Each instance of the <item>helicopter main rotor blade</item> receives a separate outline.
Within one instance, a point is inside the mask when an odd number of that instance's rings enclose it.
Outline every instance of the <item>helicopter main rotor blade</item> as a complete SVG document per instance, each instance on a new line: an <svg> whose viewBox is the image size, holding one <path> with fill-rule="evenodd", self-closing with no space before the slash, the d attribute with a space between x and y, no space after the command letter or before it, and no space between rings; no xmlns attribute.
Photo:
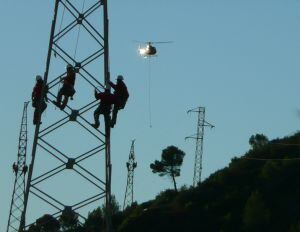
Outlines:
<svg viewBox="0 0 300 232"><path fill-rule="evenodd" d="M136 43L149 44L159 44L168 43L172 43L175 41L144 41L134 40L132 41Z"/></svg>
<svg viewBox="0 0 300 232"><path fill-rule="evenodd" d="M154 41L156 42L151 42L149 43L156 44L162 44L169 43L173 43L173 41Z"/></svg>

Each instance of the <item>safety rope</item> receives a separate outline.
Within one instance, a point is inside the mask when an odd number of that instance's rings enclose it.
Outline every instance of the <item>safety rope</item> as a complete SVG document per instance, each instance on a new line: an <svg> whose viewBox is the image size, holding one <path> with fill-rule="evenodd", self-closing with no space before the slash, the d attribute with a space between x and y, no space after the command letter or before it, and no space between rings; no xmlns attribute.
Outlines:
<svg viewBox="0 0 300 232"><path fill-rule="evenodd" d="M76 63L76 58L78 47L79 40L81 28L81 24L80 22L78 29L76 40L74 52L73 58L74 62L73 66L74 65L75 67ZM62 27L65 13L66 7L66 1L68 0L65 0L64 4L63 4L64 6L61 19L59 30L59 34L61 31ZM58 86L57 95L58 95L60 88L61 90L62 83L63 82L59 81ZM85 6L85 1L87 0L84 0L82 5L81 14L83 13ZM56 57L56 49L54 52L54 56Z"/></svg>
<svg viewBox="0 0 300 232"><path fill-rule="evenodd" d="M61 19L59 30L58 34L62 33L61 32L63 22L65 13L66 5L65 7L66 3L67 0L65 0L63 4L64 6ZM54 56L56 59L57 54L56 49L56 45L54 48Z"/></svg>
<svg viewBox="0 0 300 232"><path fill-rule="evenodd" d="M68 0L65 0L63 4L64 5L62 14L60 23L59 30L58 34L62 33L61 32L64 19L66 7L66 1ZM58 85L57 94L57 96L61 87L61 81L59 79ZM56 46L54 46L54 57L56 58L57 55ZM55 108L56 110L56 105Z"/></svg>
<svg viewBox="0 0 300 232"><path fill-rule="evenodd" d="M78 30L76 42L74 54L73 58L74 62L74 67L75 65L76 58L78 46L80 33L81 29L81 25L79 25L79 29Z"/></svg>
<svg viewBox="0 0 300 232"><path fill-rule="evenodd" d="M76 57L77 53L79 40L80 36L81 28L81 24L80 22L78 29L76 41L74 54L73 59L75 61L76 61ZM87 0L84 0L83 3L81 13L82 14L84 10L85 6L85 1ZM75 63L74 64L75 66Z"/></svg>

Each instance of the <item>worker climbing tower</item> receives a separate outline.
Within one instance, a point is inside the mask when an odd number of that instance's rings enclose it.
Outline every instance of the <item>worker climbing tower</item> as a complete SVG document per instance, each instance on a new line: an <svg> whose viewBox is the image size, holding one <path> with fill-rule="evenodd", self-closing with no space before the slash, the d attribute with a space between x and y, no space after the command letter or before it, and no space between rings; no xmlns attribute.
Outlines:
<svg viewBox="0 0 300 232"><path fill-rule="evenodd" d="M18 232L20 224L21 215L24 208L24 204L25 182L25 178L27 171L26 159L27 143L27 112L28 102L25 102L24 104L20 130L18 147L17 160L13 165L13 170L15 177L14 185L13 190L9 215L8 221L7 228L6 232Z"/></svg>
<svg viewBox="0 0 300 232"><path fill-rule="evenodd" d="M215 127L211 124L205 121L205 107L198 107L188 111L188 113L198 113L197 133L194 135L185 138L188 139L195 139L196 141L195 159L194 168L193 186L195 186L195 187L201 182L202 166L203 146L204 132L204 128L207 126L211 128Z"/></svg>
<svg viewBox="0 0 300 232"><path fill-rule="evenodd" d="M132 141L130 152L129 155L129 161L126 163L128 172L127 182L125 194L123 208L123 210L132 205L133 201L133 192L134 194L133 186L134 170L137 166L137 162L136 164L135 159L134 144L135 140Z"/></svg>
<svg viewBox="0 0 300 232"><path fill-rule="evenodd" d="M42 95L49 98L47 110L47 114L40 117L35 129L31 158L26 185L24 207L21 218L20 231L26 229L35 223L36 219L47 214L59 219L62 214L69 213L75 214L81 221L85 220L89 212L104 203L106 208L106 231L111 231L111 218L110 214L111 190L110 126L110 119L101 122L99 130L92 127L94 109L99 103L94 97L94 90L103 91L106 84L110 80L109 63L108 26L108 17L107 0L55 0L53 17L50 34L50 38L44 78L44 83ZM69 102L62 111L54 103L63 78L66 74L65 67L69 64L73 65L76 75L74 100Z"/></svg>

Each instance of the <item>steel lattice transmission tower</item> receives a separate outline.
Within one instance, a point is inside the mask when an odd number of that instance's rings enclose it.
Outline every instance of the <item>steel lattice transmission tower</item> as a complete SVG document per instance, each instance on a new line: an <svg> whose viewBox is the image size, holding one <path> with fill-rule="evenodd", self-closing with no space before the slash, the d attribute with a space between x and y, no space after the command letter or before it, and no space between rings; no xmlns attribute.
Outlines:
<svg viewBox="0 0 300 232"><path fill-rule="evenodd" d="M204 128L207 126L211 128L215 127L211 124L205 121L205 107L198 107L188 111L188 113L198 113L197 132L196 134L185 138L188 139L195 139L196 141L195 159L194 168L193 186L197 186L201 181L202 167L203 145L204 133Z"/></svg>
<svg viewBox="0 0 300 232"><path fill-rule="evenodd" d="M132 141L130 152L129 155L129 161L126 163L128 172L127 182L125 194L123 208L123 210L127 208L125 207L131 206L133 202L133 196L134 192L133 188L134 182L133 183L134 174L134 170L137 166L137 162L135 162L135 158L134 145L135 140Z"/></svg>
<svg viewBox="0 0 300 232"><path fill-rule="evenodd" d="M20 224L21 215L24 208L24 204L25 182L25 177L27 170L26 160L27 142L27 112L28 102L25 102L24 104L22 117L20 130L18 147L17 162L13 166L15 177L11 203L8 221L7 228L6 232L18 232Z"/></svg>
<svg viewBox="0 0 300 232"><path fill-rule="evenodd" d="M21 218L20 232L28 228L39 217L45 214L49 214L58 219L62 214L70 212L75 213L81 221L86 219L88 212L100 206L101 200L105 200L106 210L106 231L111 231L111 218L110 214L111 194L111 169L110 146L110 118L101 123L100 129L96 129L91 126L94 108L99 104L94 97L94 88L103 90L105 85L110 80L109 63L108 26L108 17L107 0L79 0L75 1L65 0L55 0L53 18L51 28L49 45L43 84L48 86L49 92L45 92L45 85L41 94L47 94L49 100L46 117L42 115L42 124L37 123L33 141L31 159L26 186L24 206ZM74 65L76 74L75 94L74 101L70 101L64 110L57 109L51 102L56 100L56 95L61 83L61 77L66 75L65 67L68 63Z"/></svg>

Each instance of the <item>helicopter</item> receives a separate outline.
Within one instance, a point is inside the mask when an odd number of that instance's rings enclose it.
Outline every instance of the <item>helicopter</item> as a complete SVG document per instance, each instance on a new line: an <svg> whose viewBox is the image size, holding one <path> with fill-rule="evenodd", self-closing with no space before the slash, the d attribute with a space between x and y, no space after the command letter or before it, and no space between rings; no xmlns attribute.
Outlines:
<svg viewBox="0 0 300 232"><path fill-rule="evenodd" d="M150 41L148 42L135 41L138 42L145 44L143 46L139 45L138 51L140 56L145 57L143 58L147 58L151 57L156 56L157 52L156 46L155 48L153 45L154 44L159 44L168 43L172 43L172 41L155 42Z"/></svg>

